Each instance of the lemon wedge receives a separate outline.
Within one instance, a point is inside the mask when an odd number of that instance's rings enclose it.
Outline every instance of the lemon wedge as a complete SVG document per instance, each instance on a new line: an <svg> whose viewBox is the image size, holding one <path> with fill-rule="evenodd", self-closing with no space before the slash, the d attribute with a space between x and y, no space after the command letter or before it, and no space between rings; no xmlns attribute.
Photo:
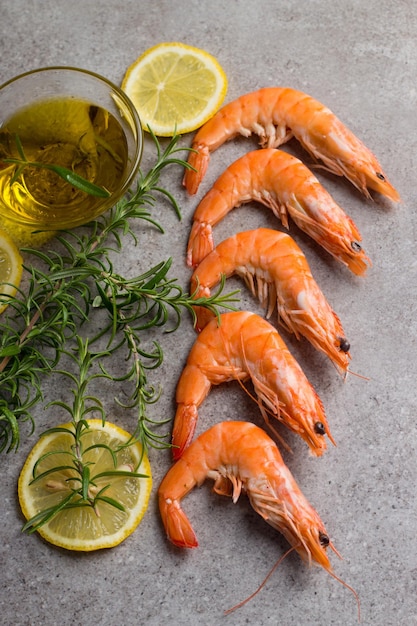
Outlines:
<svg viewBox="0 0 417 626"><path fill-rule="evenodd" d="M0 230L0 314L7 307L9 298L14 296L21 281L23 261L18 249L15 243L5 231Z"/></svg>
<svg viewBox="0 0 417 626"><path fill-rule="evenodd" d="M123 447L132 437L116 425L107 422L103 425L101 420L88 420L89 428L82 433L83 463L88 465L95 495L104 487L106 499L111 499L123 506L123 511L104 500L97 500L96 506L80 506L81 495L74 502L75 506L63 509L37 530L44 539L56 546L70 550L86 552L116 546L129 536L137 527L148 506L152 485L151 470L148 457L142 454L142 448L139 442ZM20 506L26 519L30 520L40 512L60 504L71 492L71 487L80 486L79 475L74 469L64 467L71 465L71 457L74 438L69 432L51 432L42 436L32 449L21 471L18 482L18 494ZM103 445L115 451L117 463L116 468L111 453ZM58 427L74 431L74 427L69 423ZM129 477L126 472L141 473L143 477ZM119 475L113 473L115 469L126 473ZM34 476L40 476L39 480L33 482ZM111 473L104 476L97 476L107 472Z"/></svg>
<svg viewBox="0 0 417 626"><path fill-rule="evenodd" d="M218 111L225 97L227 89L227 79L224 71L216 59L206 51L181 43L174 42L160 44L151 48L141 55L128 69L122 82L122 89L132 101L136 108L145 131L148 125L155 135L170 137L176 133L181 134L190 132L200 127Z"/></svg>

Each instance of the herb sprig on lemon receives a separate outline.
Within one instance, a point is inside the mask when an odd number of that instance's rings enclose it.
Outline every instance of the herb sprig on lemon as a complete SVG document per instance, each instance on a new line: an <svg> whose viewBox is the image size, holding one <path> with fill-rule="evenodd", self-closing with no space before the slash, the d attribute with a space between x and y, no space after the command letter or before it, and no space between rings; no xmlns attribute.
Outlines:
<svg viewBox="0 0 417 626"><path fill-rule="evenodd" d="M27 520L23 530L29 532L37 531L46 540L56 546L77 551L89 551L116 546L133 532L141 520L147 508L152 486L151 470L148 458L139 442L132 441L131 436L116 425L98 420L82 420L76 423L63 424L44 433L27 458L18 480L18 495L22 511Z"/></svg>
<svg viewBox="0 0 417 626"><path fill-rule="evenodd" d="M18 483L18 495L22 511L27 520L22 530L31 533L37 531L46 540L57 546L71 550L88 551L116 546L132 533L142 518L148 505L152 485L151 470L145 450L141 443L117 426L106 421L102 404L98 398L87 393L87 388L93 379L107 376L103 372L94 373L93 366L95 361L100 360L104 353L91 353L87 342L79 338L77 348L71 356L77 362L79 370L78 376L65 371L60 372L74 382L72 406L58 400L51 404L70 414L72 421L48 430L43 434L30 453L22 469ZM85 419L93 411L101 414L102 419Z"/></svg>

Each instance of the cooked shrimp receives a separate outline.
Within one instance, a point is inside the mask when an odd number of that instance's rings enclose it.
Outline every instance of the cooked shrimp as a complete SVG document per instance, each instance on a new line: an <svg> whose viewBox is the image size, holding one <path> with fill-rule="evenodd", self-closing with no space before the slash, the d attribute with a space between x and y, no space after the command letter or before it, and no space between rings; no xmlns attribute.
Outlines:
<svg viewBox="0 0 417 626"><path fill-rule="evenodd" d="M204 432L185 450L183 455L168 471L158 490L161 515L169 540L177 546L191 548L199 546L191 525L180 507L180 501L194 486L202 484L207 477L215 479L214 492L233 496L233 502L237 501L242 489L246 492L254 509L270 524L283 534L304 560L318 563L327 569L331 567L325 549L330 543L326 530L318 515L304 497L289 470L284 463L276 444L261 428L249 422L241 421L229 421L219 423Z"/></svg>
<svg viewBox="0 0 417 626"><path fill-rule="evenodd" d="M252 292L267 309L267 318L271 316L276 306L279 320L287 331L294 333L297 338L304 336L318 349L324 352L342 371L347 372L349 361L349 344L345 336L340 320L329 304L312 275L306 257L296 243L288 234L265 228L260 228L237 234L223 241L201 262L192 275L190 290L194 297L209 297L211 288L220 282L222 275L228 277L235 273L242 277ZM205 307L194 307L197 318L197 330L199 331L215 316Z"/></svg>
<svg viewBox="0 0 417 626"><path fill-rule="evenodd" d="M208 323L198 336L189 354L186 365L177 384L176 395L177 407L172 435L173 453L174 459L179 458L192 439L198 418L198 408L210 391L211 386L234 380L245 381L249 379L253 382L258 404L264 418L268 423L268 412L305 440L313 455L320 456L326 448L325 433L333 442L322 403L297 362L291 354L276 329L266 320L251 311L222 313L219 322L215 319Z"/></svg>
<svg viewBox="0 0 417 626"><path fill-rule="evenodd" d="M240 134L248 138L253 133L259 136L261 146L270 148L277 147L288 141L291 137L295 137L312 156L323 163L325 168L334 174L344 176L366 196L370 197L369 188L395 201L400 201L399 194L389 182L378 161L371 151L325 106L305 93L289 88L271 87L246 94L224 106L197 132L192 143L194 152L190 152L189 165L195 169L186 169L183 183L190 194L195 194L206 172L211 153L224 143Z"/></svg>
<svg viewBox="0 0 417 626"><path fill-rule="evenodd" d="M235 504L243 490L247 495L253 508L265 521L282 534L305 562L323 567L327 572L352 591L359 603L356 592L334 574L326 550L329 546L338 555L318 514L304 496L291 473L284 463L277 446L263 430L249 422L231 421L217 424L199 436L169 470L162 481L158 491L160 513L169 540L178 547L194 548L198 546L197 538L189 520L181 508L181 500L197 485L201 485L207 477L214 480L214 492L232 497Z"/></svg>
<svg viewBox="0 0 417 626"><path fill-rule="evenodd" d="M252 200L257 201L272 209L275 216L288 228L288 214L303 232L305 232L334 257L347 266L355 274L363 276L370 262L360 244L361 236L353 221L334 200L308 168L298 159L280 150L266 149L250 152L236 161L225 170L201 201L195 211L187 252L187 264L195 267L213 248L212 228L235 207Z"/></svg>

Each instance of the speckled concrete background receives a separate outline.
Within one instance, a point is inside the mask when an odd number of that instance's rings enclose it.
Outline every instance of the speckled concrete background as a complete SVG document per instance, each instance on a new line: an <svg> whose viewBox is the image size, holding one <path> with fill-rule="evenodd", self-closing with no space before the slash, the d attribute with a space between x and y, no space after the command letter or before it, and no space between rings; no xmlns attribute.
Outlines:
<svg viewBox="0 0 417 626"><path fill-rule="evenodd" d="M0 83L28 69L55 64L75 65L100 73L119 84L128 65L145 49L162 41L181 41L207 49L219 59L229 78L228 100L263 86L286 85L305 91L326 104L371 147L403 197L403 204L396 206L380 198L368 202L344 181L317 172L323 183L358 224L373 265L364 280L353 277L292 226L291 231L307 257L315 277L342 320L352 347L352 370L365 378L352 375L344 383L329 362L305 343L283 336L322 398L337 445L318 460L308 456L305 445L284 432L295 453L284 457L307 497L318 510L344 560L331 556L335 572L359 592L363 625L398 626L417 624L416 404L416 224L417 18L412 1L364 0L298 2L294 0L170 1L3 0L1 12ZM23 461L36 439L25 437L17 453L2 457L2 522L0 526L0 623L17 625L155 624L219 624L352 625L357 623L357 608L352 594L318 568L308 569L295 554L285 560L255 600L226 618L222 612L253 592L288 544L257 516L244 498L236 505L211 493L209 483L190 494L183 503L200 540L200 548L186 552L172 548L165 539L156 505L155 491L170 462L168 452L151 451L155 487L150 507L140 527L127 541L112 551L87 555L67 554L21 532L22 519L16 499L16 483ZM172 275L187 288L189 272L184 263L184 252L196 198L189 199L181 187L181 172L172 168L162 180L182 205L182 223L164 203L155 205L155 215L165 228L164 236L138 224L139 247L128 245L116 264L121 273L137 273L156 261L174 256ZM154 415L174 414L174 387L195 335L187 315L178 334L159 336L166 359L155 380L163 382L164 393ZM200 431L222 419L252 419L256 409L236 385L215 389L200 410ZM268 210L251 204L232 213L217 229L217 240L240 229L263 225L280 228ZM224 167L256 142L234 141L216 152L200 193L206 191ZM132 417L115 406L113 388L103 391L111 419L129 430ZM62 420L55 412L38 407L37 432ZM146 142L143 166L145 171L156 157L150 141ZM260 308L242 288L242 307ZM53 385L46 382L46 397L53 400ZM240 282L230 280L229 288L242 287Z"/></svg>

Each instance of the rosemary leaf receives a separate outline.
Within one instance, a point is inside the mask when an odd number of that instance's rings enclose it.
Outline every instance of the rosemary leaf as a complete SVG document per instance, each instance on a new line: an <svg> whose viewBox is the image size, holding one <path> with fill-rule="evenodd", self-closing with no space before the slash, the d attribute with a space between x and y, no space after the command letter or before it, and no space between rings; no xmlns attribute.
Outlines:
<svg viewBox="0 0 417 626"><path fill-rule="evenodd" d="M145 474L140 473L121 470L110 471L102 472L96 475L92 479L92 481L96 480L103 477L116 477L121 476L119 477L144 478L149 478L149 476Z"/></svg>
<svg viewBox="0 0 417 626"><path fill-rule="evenodd" d="M95 502L100 501L104 502L123 512L125 512L125 507L115 499L107 497L108 496L101 496L97 495L95 499Z"/></svg>
<svg viewBox="0 0 417 626"><path fill-rule="evenodd" d="M65 167L54 165L50 165L36 163L28 163L28 164L36 167L41 167L53 171L60 177L67 182L78 189L88 194L96 197L107 198L111 195L109 191L102 187L98 186Z"/></svg>
<svg viewBox="0 0 417 626"><path fill-rule="evenodd" d="M36 515L31 518L24 524L22 528L22 532L26 532L29 534L33 533L56 516L58 513L66 508L68 508L72 501L77 495L75 492L70 492L60 503L59 505L52 507L46 509L40 512Z"/></svg>

